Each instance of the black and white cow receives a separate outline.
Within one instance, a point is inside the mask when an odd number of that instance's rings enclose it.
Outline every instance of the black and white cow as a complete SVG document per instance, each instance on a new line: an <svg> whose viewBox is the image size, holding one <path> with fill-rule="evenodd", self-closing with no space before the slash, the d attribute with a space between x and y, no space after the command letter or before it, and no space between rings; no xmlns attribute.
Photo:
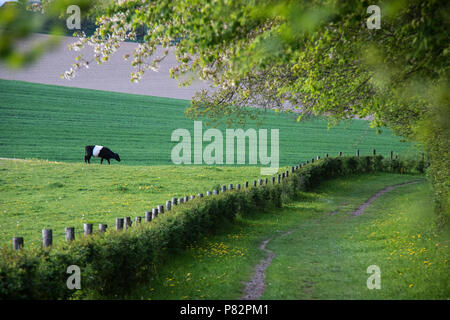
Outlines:
<svg viewBox="0 0 450 320"><path fill-rule="evenodd" d="M110 165L110 159L113 158L119 162L120 162L120 158L118 154L113 152L108 148L103 146L96 145L94 146L86 146L85 149L85 161L86 163L90 163L90 159L92 156L95 157L100 157L101 159L101 165L103 161L105 159L106 159Z"/></svg>

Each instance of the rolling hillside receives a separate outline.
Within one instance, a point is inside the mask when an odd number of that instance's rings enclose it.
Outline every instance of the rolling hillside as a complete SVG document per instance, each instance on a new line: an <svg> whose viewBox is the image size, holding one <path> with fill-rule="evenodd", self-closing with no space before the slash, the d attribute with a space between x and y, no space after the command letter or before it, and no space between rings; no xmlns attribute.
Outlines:
<svg viewBox="0 0 450 320"><path fill-rule="evenodd" d="M98 144L107 146L120 154L124 165L142 165L171 164L171 150L176 143L170 141L173 130L183 128L193 132L193 121L185 118L184 111L190 101L138 95L28 83L17 81L0 80L0 157L13 158L33 158L57 161L78 162L83 161L85 145ZM403 143L387 129L377 135L375 129L370 129L366 121L358 120L327 130L327 120L312 120L301 123L295 122L295 116L281 115L268 111L263 128L280 129L280 145L279 154L281 166L297 163L325 153L336 154L341 151L345 154L353 154L358 147L362 154L371 152L373 148L377 149L377 153L387 155L391 149L400 154L415 153L414 148L411 144Z"/></svg>

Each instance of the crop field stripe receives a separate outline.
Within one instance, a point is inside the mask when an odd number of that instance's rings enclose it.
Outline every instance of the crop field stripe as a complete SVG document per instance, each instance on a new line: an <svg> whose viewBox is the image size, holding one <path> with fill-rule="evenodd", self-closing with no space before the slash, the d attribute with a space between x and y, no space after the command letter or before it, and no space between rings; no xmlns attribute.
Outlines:
<svg viewBox="0 0 450 320"><path fill-rule="evenodd" d="M171 164L171 151L176 142L171 142L171 135L174 129L183 128L189 130L193 140L193 121L185 117L184 112L190 101L175 99L73 88L4 80L0 80L0 157L15 158L33 158L72 162L83 161L85 145L98 144L107 146L121 155L123 165L142 165ZM295 115L282 115L269 111L265 115L267 119L261 128L280 129L280 166L292 165L326 153L333 155L341 151L345 154L354 154L356 148L360 149L362 154L368 154L375 148L378 154L388 155L391 149L400 154L415 154L414 148L411 144L403 143L388 130L384 129L381 134L368 127L368 122L361 120L354 120L327 131L327 121L323 119L310 120L302 123L295 122ZM250 122L246 128L257 128L255 122ZM224 134L225 127L219 127Z"/></svg>

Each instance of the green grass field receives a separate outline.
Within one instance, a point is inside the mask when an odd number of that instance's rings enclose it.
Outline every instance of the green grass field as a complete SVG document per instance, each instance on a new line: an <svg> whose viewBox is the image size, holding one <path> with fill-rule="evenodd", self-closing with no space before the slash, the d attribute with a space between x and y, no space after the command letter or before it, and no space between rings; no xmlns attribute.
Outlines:
<svg viewBox="0 0 450 320"><path fill-rule="evenodd" d="M244 282L249 281L254 271L254 266L266 255L257 248L264 239L273 238L267 247L276 254L266 273L266 290L261 299L448 299L450 295L450 286L448 266L450 234L448 230L438 231L433 223L435 217L432 209L429 184L425 182L404 186L385 194L368 207L364 215L353 217L350 213L377 191L389 185L424 178L420 176L386 174L382 173L334 180L325 183L313 192L304 194L302 199L276 211L259 212L247 217L240 217L233 225L225 226L214 236L194 244L184 252L167 261L163 269L150 283L143 285L129 298L140 299L237 299L243 296ZM381 270L381 290L369 290L365 284L369 276L366 271L369 265L378 265ZM330 216L337 209L337 214Z"/></svg>
<svg viewBox="0 0 450 320"><path fill-rule="evenodd" d="M259 167L249 167L167 166L113 166L94 164L54 162L39 160L0 160L0 211L1 215L0 224L0 243L9 245L13 236L23 236L28 245L40 243L41 231L44 227L53 229L55 241L62 241L64 237L64 228L72 226L81 232L83 223L106 223L112 228L116 217L134 216L143 216L144 212L174 197L179 198L188 195L196 195L211 190L218 185L242 183L260 177Z"/></svg>
<svg viewBox="0 0 450 320"><path fill-rule="evenodd" d="M84 158L84 146L97 144L107 146L121 155L121 165L171 165L171 150L176 143L171 141L171 133L178 128L188 129L193 137L193 121L185 118L184 112L190 101L83 89L45 85L15 81L0 80L0 157L47 159L53 161L82 162ZM334 155L341 151L345 154L354 155L356 149L360 149L362 154L368 154L375 148L378 154L388 155L391 149L404 156L417 154L414 148L410 143L403 143L386 128L379 135L362 120L354 120L327 131L327 120L312 120L301 123L296 122L296 116L282 115L267 111L265 124L261 128L280 129L279 148L280 165L292 165L326 153ZM256 126L250 122L248 128Z"/></svg>

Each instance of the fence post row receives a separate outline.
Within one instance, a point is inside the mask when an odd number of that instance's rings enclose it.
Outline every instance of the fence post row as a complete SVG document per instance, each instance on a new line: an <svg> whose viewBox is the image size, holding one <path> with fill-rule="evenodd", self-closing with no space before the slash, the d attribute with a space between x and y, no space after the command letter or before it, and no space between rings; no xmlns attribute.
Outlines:
<svg viewBox="0 0 450 320"><path fill-rule="evenodd" d="M195 194L190 196L185 196L178 199L174 197L170 200L166 201L165 207L166 211L170 211L173 206L187 202L196 198ZM52 229L42 229L42 243L43 247L50 247L53 243L53 234ZM146 211L144 218L146 222L149 222L157 217L159 213L164 213L164 206L160 204L157 208L153 208L152 211ZM130 217L126 217L124 218L116 218L116 230L127 229L133 225ZM75 241L75 227L65 227L65 235L66 241ZM14 250L20 250L24 245L24 237L13 237L12 242ZM272 184L275 184L276 179L279 184L282 179L289 177L289 169L281 174L271 177ZM93 224L89 223L83 224L84 236L91 235L93 231ZM263 185L263 181L266 186L269 182L269 178L253 180L253 185L254 187ZM290 172L293 173L300 168L309 164L309 160L296 166L291 166ZM221 192L225 192L228 190L233 190L233 184L228 184L228 188L224 184L221 188ZM99 232L106 232L107 224L99 223ZM135 225L141 224L142 216L137 216L135 219ZM303 183L303 176L299 175L299 181L300 187ZM391 149L390 154L390 160L393 160L394 153ZM240 190L242 185L236 184L235 186L236 190ZM356 148L356 156L360 157L360 150ZM249 183L247 180L244 185L246 189L249 187ZM212 193L216 195L220 192L214 189ZM198 193L198 198L203 198L203 193ZM212 192L207 190L206 195L210 196ZM421 153L422 161L424 163L424 153ZM373 156L376 156L376 149L373 149ZM324 157L328 158L330 154L326 153ZM315 158L311 158L311 163L314 163ZM396 161L399 158L398 153L395 157ZM343 153L339 151L339 157L341 157ZM316 160L320 160L320 156L317 156Z"/></svg>

